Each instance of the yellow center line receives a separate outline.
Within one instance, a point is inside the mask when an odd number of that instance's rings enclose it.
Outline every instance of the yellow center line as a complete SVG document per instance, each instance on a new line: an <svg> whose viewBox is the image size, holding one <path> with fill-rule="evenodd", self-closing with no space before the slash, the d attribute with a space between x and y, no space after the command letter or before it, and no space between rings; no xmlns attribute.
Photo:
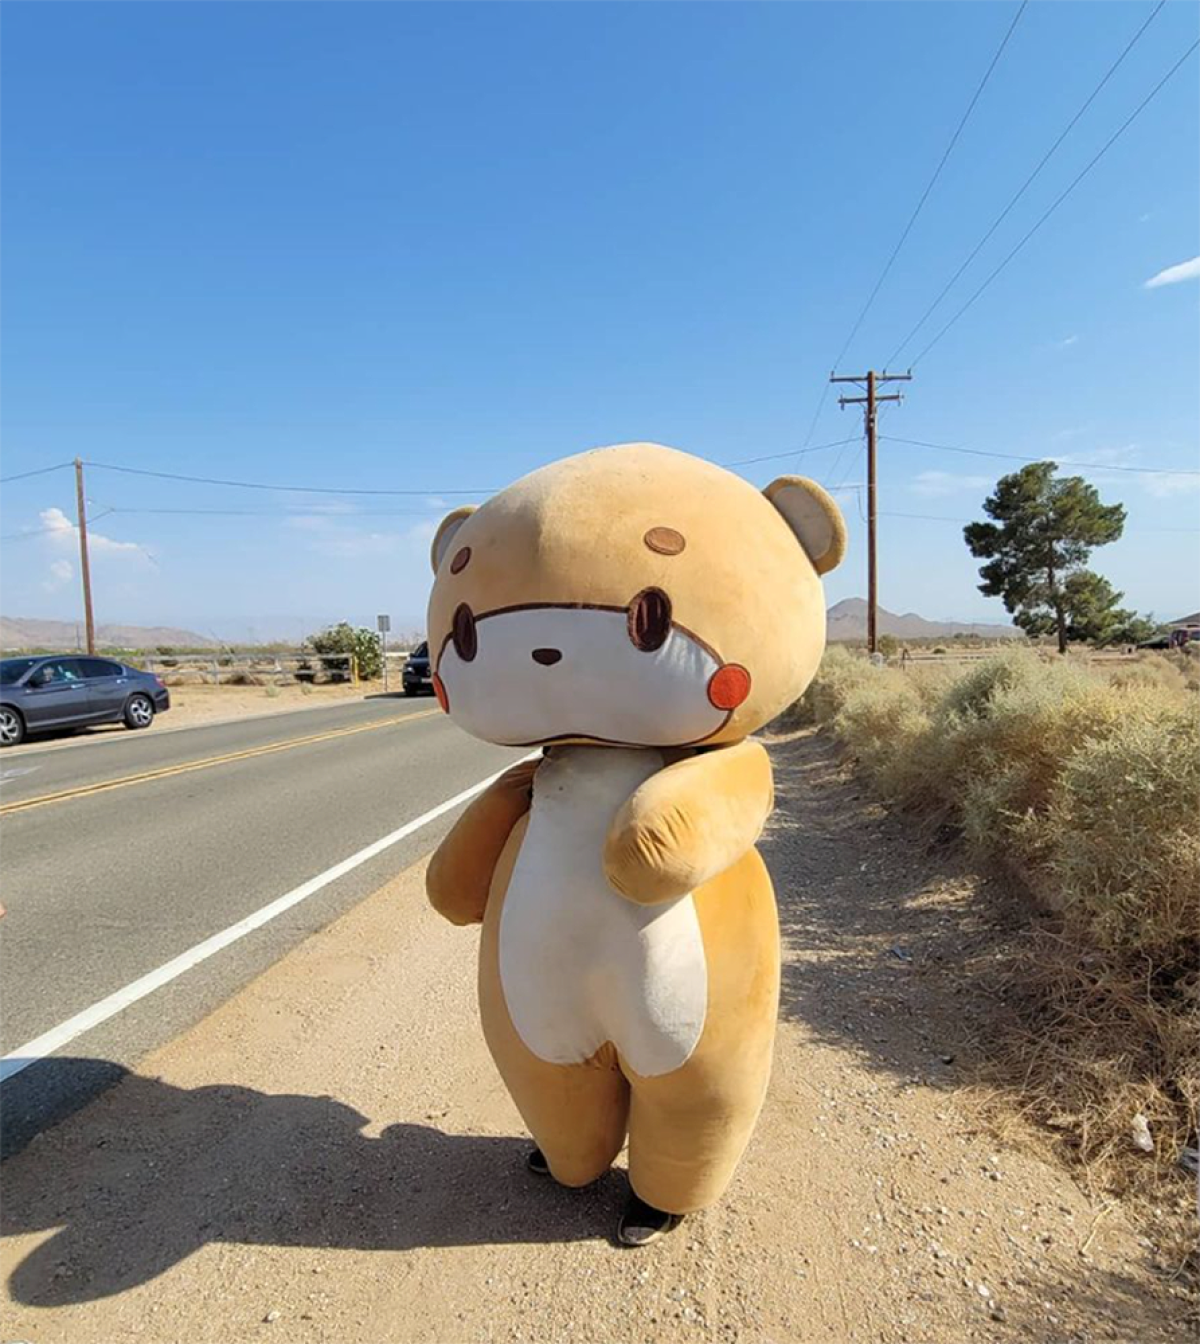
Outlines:
<svg viewBox="0 0 1200 1344"><path fill-rule="evenodd" d="M0 816L96 793L125 787L248 759L390 726L403 724L439 714L441 710L426 710L365 724L333 730L144 772L0 805Z"/></svg>

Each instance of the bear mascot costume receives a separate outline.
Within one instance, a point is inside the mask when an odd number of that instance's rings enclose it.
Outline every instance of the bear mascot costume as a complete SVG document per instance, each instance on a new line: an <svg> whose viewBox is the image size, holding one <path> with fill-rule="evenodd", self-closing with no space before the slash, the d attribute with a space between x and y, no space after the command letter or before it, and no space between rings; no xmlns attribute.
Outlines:
<svg viewBox="0 0 1200 1344"><path fill-rule="evenodd" d="M435 909L456 924L482 923L478 983L483 1030L494 1061L536 1144L528 1166L568 1186L585 1186L607 1171L627 1140L631 1193L616 1234L623 1244L641 1245L720 1198L752 1133L768 1083L778 1002L780 953L772 882L754 846L774 803L770 758L750 736L801 695L818 667L825 641L824 575L845 552L845 523L829 495L807 479L783 476L761 492L738 476L685 453L649 443L588 451L536 470L476 508L458 508L443 521L433 542L428 634L438 701L458 726L489 743L544 749L538 759L513 766L471 803L430 860L426 889Z"/></svg>

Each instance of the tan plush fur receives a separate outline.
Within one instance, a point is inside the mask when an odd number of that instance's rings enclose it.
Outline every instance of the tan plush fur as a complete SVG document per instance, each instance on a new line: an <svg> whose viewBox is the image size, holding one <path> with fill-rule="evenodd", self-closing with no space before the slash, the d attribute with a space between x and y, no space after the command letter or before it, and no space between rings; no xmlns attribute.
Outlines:
<svg viewBox="0 0 1200 1344"><path fill-rule="evenodd" d="M668 1212L687 1213L719 1199L752 1132L769 1074L780 978L777 920L771 882L754 846L773 804L770 764L762 746L744 739L800 695L818 666L824 644L824 599L819 575L837 563L845 546L842 519L824 491L799 478L781 478L764 493L720 468L667 448L639 443L582 454L534 472L475 510L456 510L434 541L435 582L429 609L429 645L449 713L489 741L541 743L585 782L614 746L646 748L644 779L627 797L602 802L598 852L577 855L578 871L595 875L610 899L644 907L646 920L684 903L698 921L706 979L703 1018L677 1067L640 1075L613 1039L579 1060L552 1062L533 1051L516 1028L502 973L501 923L530 831L530 794L536 815L539 762L517 766L470 805L431 860L427 882L434 907L455 923L483 922L478 988L485 1034L501 1075L557 1179L568 1185L588 1184L609 1166L628 1136L631 1183L643 1200ZM649 589L669 602L670 636L653 649L637 643L636 596ZM546 908L571 913L572 892L555 890ZM549 647L527 649L520 643L528 630ZM645 700L656 708L645 720L633 713Z"/></svg>

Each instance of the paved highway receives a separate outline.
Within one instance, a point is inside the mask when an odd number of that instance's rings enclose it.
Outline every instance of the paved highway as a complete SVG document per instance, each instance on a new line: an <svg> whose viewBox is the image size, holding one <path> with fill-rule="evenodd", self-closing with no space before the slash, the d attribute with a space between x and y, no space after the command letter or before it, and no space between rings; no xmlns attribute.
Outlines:
<svg viewBox="0 0 1200 1344"><path fill-rule="evenodd" d="M0 954L4 999L0 1054L21 1053L25 1046L201 945L519 758L522 753L486 746L462 734L427 700L379 697L330 707L163 733L148 732L0 754L0 820L4 865ZM422 826L115 1014L55 1048L53 1056L14 1072L0 1086L6 1151L14 1151L42 1126L80 1104L124 1066L199 1019L291 947L430 850L454 818L451 812Z"/></svg>

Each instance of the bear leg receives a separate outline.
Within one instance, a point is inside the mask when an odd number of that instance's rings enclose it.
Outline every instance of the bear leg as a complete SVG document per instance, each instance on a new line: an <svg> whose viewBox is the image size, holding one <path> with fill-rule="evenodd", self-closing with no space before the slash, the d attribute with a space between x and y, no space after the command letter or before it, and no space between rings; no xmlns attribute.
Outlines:
<svg viewBox="0 0 1200 1344"><path fill-rule="evenodd" d="M553 1065L539 1059L523 1048L505 1051L496 1061L506 1086L555 1180L568 1187L580 1187L592 1183L608 1170L625 1142L630 1089L618 1066L613 1048L607 1044L587 1063L576 1065Z"/></svg>

